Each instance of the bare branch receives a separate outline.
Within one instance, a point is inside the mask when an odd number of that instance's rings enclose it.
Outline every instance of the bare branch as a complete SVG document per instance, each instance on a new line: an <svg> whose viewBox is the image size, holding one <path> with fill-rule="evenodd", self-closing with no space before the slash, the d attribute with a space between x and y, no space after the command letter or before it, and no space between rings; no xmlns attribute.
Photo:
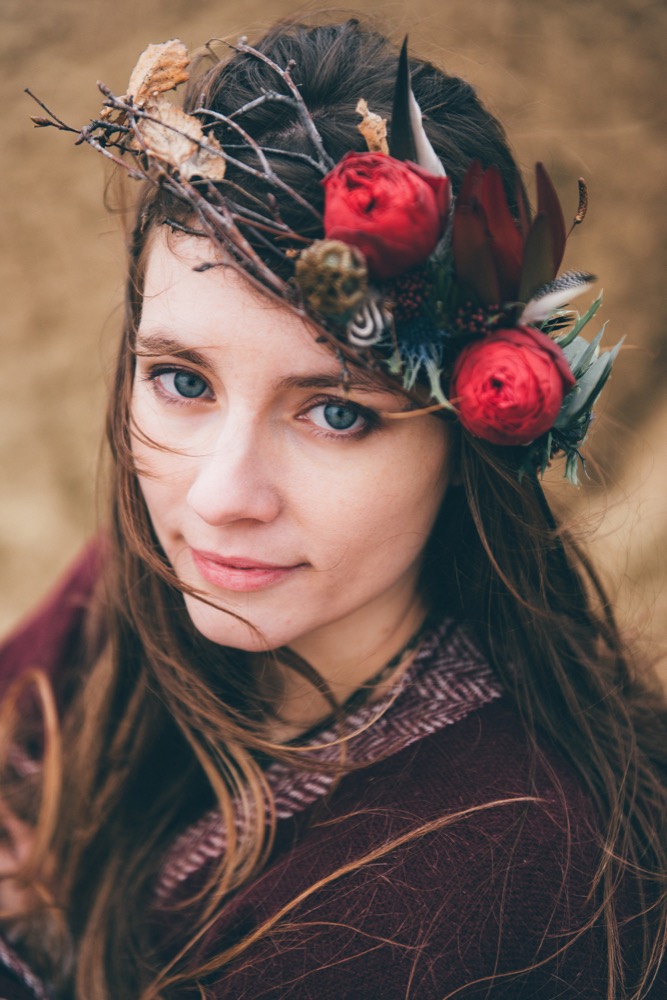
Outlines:
<svg viewBox="0 0 667 1000"><path fill-rule="evenodd" d="M322 216L308 201L285 182L274 172L267 158L264 150L245 129L236 122L224 115L208 109L198 108L192 114L205 114L236 131L245 141L247 145L256 155L262 168L262 173L258 176L263 176L269 184L285 192L303 208L316 218L318 222L322 222Z"/></svg>
<svg viewBox="0 0 667 1000"><path fill-rule="evenodd" d="M320 134L298 88L292 78L290 71L294 64L292 61L285 70L263 53L248 44L246 38L242 36L233 48L253 56L268 65L285 83L293 95L300 115L313 145L319 154L322 165L327 168L327 172L335 166L334 162L325 150Z"/></svg>
<svg viewBox="0 0 667 1000"><path fill-rule="evenodd" d="M262 148L267 155L273 155L306 163L318 172L325 176L325 172L321 165L312 157L305 153L299 151L279 148L275 147L262 146ZM245 144L232 144L228 143L224 145L226 150L245 149ZM204 124L204 129L212 127L214 122Z"/></svg>
<svg viewBox="0 0 667 1000"><path fill-rule="evenodd" d="M48 123L61 130L73 133L78 134L79 130L69 126L59 118L28 88L24 88L24 92L34 100L47 114L51 120ZM47 123L45 120L38 122L33 118L37 127L44 127Z"/></svg>

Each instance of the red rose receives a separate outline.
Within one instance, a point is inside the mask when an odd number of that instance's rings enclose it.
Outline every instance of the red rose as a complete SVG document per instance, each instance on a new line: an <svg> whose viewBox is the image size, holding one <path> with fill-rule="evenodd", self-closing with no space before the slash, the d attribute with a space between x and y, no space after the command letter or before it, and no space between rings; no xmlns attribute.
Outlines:
<svg viewBox="0 0 667 1000"><path fill-rule="evenodd" d="M430 174L412 162L400 161L381 153L348 153L323 180L325 191L324 230L327 238L340 240L361 250L373 275L382 279L394 277L425 260L434 250L443 232L449 203L450 187L448 178Z"/></svg>
<svg viewBox="0 0 667 1000"><path fill-rule="evenodd" d="M500 330L466 347L458 357L452 376L450 397L455 404L462 424L472 434L493 444L504 445L528 444L553 427L565 394L576 382L561 348L546 335L531 327L524 326L514 329Z"/></svg>

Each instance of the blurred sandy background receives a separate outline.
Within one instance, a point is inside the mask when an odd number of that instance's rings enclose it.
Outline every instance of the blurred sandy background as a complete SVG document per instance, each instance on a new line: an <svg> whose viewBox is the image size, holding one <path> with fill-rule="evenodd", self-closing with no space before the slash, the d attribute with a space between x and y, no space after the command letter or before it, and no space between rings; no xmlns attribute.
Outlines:
<svg viewBox="0 0 667 1000"><path fill-rule="evenodd" d="M536 158L545 160L569 214L576 210L576 177L585 175L592 195L589 217L570 242L565 264L596 271L605 290L604 319L610 320L606 343L627 337L588 450L600 468L580 492L562 487L559 469L548 486L555 502L582 516L621 605L624 621L645 634L649 628L667 649L667 357L666 340L667 228L664 217L667 156L665 71L667 7L663 0L423 0L378 4L360 0L355 9L373 16L399 39L409 29L412 50L469 79L505 124L520 162L528 172ZM121 94L137 55L146 44L177 36L194 47L212 36L254 35L278 17L300 9L287 0L0 0L2 224L2 373L0 383L0 631L4 631L43 594L92 530L96 521L94 489L105 396L118 328L124 252L117 222L102 207L105 172L101 159L88 148L74 149L70 136L32 129L28 116L39 111L21 90L29 86L70 124L81 125L97 112L101 100L94 83L99 78Z"/></svg>

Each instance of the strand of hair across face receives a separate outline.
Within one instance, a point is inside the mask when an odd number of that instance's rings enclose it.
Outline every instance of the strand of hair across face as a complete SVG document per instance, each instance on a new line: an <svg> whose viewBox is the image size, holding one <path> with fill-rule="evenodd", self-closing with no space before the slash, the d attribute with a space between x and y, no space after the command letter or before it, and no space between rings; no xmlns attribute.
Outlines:
<svg viewBox="0 0 667 1000"><path fill-rule="evenodd" d="M424 637L434 623L432 615L428 615L400 650L373 675L362 683L342 704L338 703L327 685L309 663L288 647L283 647L277 651L280 661L290 668L295 669L303 676L310 678L328 703L332 711L326 718L319 721L305 733L289 743L302 743L305 738L309 738L332 720L356 710L370 701L375 691L415 654Z"/></svg>

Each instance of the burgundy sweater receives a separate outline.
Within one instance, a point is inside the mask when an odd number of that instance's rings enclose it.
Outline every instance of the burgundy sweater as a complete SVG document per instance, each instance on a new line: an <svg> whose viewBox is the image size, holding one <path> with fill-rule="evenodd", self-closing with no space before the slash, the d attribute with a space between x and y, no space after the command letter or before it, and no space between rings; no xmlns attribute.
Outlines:
<svg viewBox="0 0 667 1000"><path fill-rule="evenodd" d="M354 768L335 786L323 772L298 770L275 762L266 769L279 817L275 849L262 875L236 894L197 949L202 961L241 939L298 898L298 904L235 961L203 982L210 1000L371 1000L441 1000L453 993L462 1000L489 996L509 1000L604 1000L605 952L597 929L576 935L592 912L586 898L598 857L592 806L571 769L554 748L545 743L535 760L512 705L462 625L446 621L426 640L393 701L360 708L349 721L351 731L373 721L348 744ZM78 644L98 559L93 548L87 551L55 594L0 650L0 681L4 683L30 665L40 664L58 681ZM216 811L199 818L173 844L164 861L149 919L166 958L184 944L189 921L168 905L190 893L225 847L225 835ZM4 943L0 942L0 1000L47 1000L49 993ZM637 975L639 959L634 922L622 931L629 982ZM313 738L323 759L337 759L327 729ZM667 998L665 969L650 994L651 1000ZM183 999L201 995L193 988L174 994ZM632 912L632 892L627 888L622 905ZM408 834L424 825L427 831L415 839ZM388 853L381 850L388 841L397 842ZM369 860L360 869L353 864L364 856Z"/></svg>

